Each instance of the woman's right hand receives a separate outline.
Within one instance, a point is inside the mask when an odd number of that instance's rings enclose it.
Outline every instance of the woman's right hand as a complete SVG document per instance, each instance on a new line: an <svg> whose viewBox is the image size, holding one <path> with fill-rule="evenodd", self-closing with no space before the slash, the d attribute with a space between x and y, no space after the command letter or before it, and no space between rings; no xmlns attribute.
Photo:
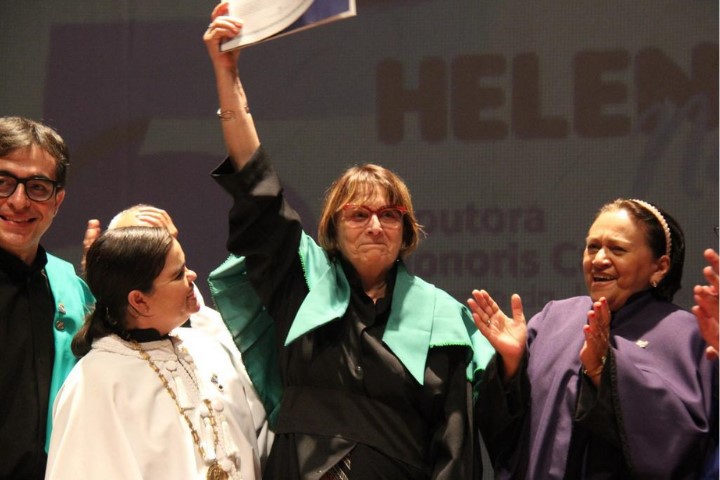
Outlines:
<svg viewBox="0 0 720 480"><path fill-rule="evenodd" d="M520 296L514 293L511 298L512 318L506 316L499 308L497 304L485 290L472 290L472 298L467 301L473 316L474 321L481 333L485 336L496 351L502 358L505 370L504 375L506 380L512 378L517 372L525 352L527 335L527 327Z"/></svg>
<svg viewBox="0 0 720 480"><path fill-rule="evenodd" d="M237 49L227 52L221 52L220 45L223 40L233 38L239 34L243 25L242 20L228 16L229 12L229 7L227 2L222 2L215 7L211 15L211 22L203 36L209 55L215 68L225 70L235 70L241 49Z"/></svg>
<svg viewBox="0 0 720 480"><path fill-rule="evenodd" d="M213 10L211 16L211 22L203 36L203 40L206 46L213 65L219 104L220 122L228 155L235 169L239 171L246 165L260 146L260 141L250 111L247 98L240 79L237 63L240 53L240 48L225 52L220 51L220 46L223 40L235 37L240 33L243 27L243 23L240 19L229 16L229 10L227 1L217 5Z"/></svg>

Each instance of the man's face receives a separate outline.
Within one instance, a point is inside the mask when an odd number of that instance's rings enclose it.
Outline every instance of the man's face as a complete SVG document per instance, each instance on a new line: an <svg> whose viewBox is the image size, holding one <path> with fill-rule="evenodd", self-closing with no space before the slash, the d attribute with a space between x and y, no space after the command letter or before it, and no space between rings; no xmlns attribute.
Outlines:
<svg viewBox="0 0 720 480"><path fill-rule="evenodd" d="M0 198L0 247L16 256L29 265L34 261L41 238L50 226L65 196L64 189L57 190L51 198L42 202L30 200L26 194L25 185L18 184L13 194L5 198ZM17 149L4 156L0 157L0 174L8 174L22 179L29 178L43 178L56 181L56 161L46 150L34 145L29 147Z"/></svg>

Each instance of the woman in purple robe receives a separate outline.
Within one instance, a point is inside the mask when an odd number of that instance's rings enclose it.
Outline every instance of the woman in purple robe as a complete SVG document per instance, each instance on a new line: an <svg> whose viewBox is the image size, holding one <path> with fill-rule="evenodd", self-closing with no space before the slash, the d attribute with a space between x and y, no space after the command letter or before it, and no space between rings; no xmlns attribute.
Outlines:
<svg viewBox="0 0 720 480"><path fill-rule="evenodd" d="M705 345L692 314L671 303L675 292L680 288L684 258L684 235L679 225L664 211L644 201L619 199L602 207L589 228L583 258L583 272L589 295L550 302L526 324L520 296L511 296L512 318L505 315L485 290L474 290L468 302L478 328L497 351L486 370L478 405L477 417L498 478L697 478L710 445L713 380L718 370L704 357Z"/></svg>

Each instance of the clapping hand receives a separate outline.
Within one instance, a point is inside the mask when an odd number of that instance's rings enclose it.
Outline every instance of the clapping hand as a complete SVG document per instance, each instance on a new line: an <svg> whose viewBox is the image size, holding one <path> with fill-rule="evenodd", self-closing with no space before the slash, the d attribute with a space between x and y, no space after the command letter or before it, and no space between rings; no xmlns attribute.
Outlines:
<svg viewBox="0 0 720 480"><path fill-rule="evenodd" d="M604 367L609 346L610 326L611 314L606 297L601 297L598 301L594 302L592 308L587 315L588 319L587 324L583 326L583 332L585 337L585 341L580 351L580 358L583 365L584 372L597 387L600 382L600 377Z"/></svg>
<svg viewBox="0 0 720 480"><path fill-rule="evenodd" d="M708 249L703 253L709 265L703 269L703 273L708 283L707 285L695 285L693 292L696 305L692 307L692 311L697 318L700 331L703 337L708 344L706 355L708 359L713 360L718 358L719 340L719 330L718 326L719 318L718 294L720 290L718 284L719 260L718 253L712 249Z"/></svg>

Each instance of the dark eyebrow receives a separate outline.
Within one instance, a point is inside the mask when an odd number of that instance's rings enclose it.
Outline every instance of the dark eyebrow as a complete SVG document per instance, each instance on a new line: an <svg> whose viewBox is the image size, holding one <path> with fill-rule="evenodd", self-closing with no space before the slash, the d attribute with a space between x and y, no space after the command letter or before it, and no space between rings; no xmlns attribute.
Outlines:
<svg viewBox="0 0 720 480"><path fill-rule="evenodd" d="M20 180L27 180L31 179L46 180L53 182L57 182L54 180L44 175L39 174L37 175L32 175L28 177L20 177L11 172L4 170L0 170L0 175L8 176L11 177L16 178Z"/></svg>

